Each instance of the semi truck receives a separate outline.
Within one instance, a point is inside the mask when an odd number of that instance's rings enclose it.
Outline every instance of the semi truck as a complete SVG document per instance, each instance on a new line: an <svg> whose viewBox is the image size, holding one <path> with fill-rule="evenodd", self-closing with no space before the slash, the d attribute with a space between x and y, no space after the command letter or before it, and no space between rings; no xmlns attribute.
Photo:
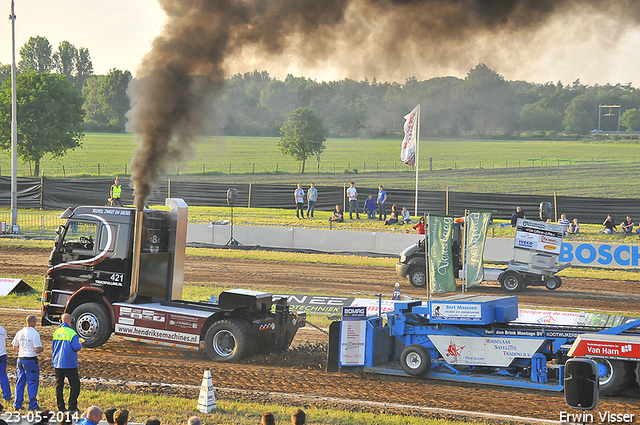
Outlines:
<svg viewBox="0 0 640 425"><path fill-rule="evenodd" d="M459 294L426 301L401 301L394 303L394 310L384 316L368 316L365 307L344 307L341 321L333 322L330 327L328 371L360 371L413 377L557 391L564 390L564 364L569 357L585 356L593 358L598 364L598 377L600 393L604 395L616 395L629 387L640 372L638 361L640 357L640 321L636 318L604 314L559 312L556 318L545 311L520 313L516 296L503 297L465 294Z"/></svg>
<svg viewBox="0 0 640 425"><path fill-rule="evenodd" d="M74 328L83 339L85 347L97 347L107 342L113 333L117 338L192 349L205 349L211 361L234 362L258 352L278 352L288 348L299 328L305 326L306 314L290 311L285 298L273 303L272 293L240 289L223 291L211 301L195 302L182 299L184 278L188 207L182 199L170 198L165 201L170 210L83 206L67 209L59 218L67 220L58 230L45 278L41 311L43 325L58 325L64 312L72 315Z"/></svg>

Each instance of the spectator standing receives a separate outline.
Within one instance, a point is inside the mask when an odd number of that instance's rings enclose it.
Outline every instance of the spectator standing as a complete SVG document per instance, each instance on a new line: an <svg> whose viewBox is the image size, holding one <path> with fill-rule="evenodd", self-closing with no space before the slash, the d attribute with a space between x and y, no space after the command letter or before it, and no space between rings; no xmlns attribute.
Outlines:
<svg viewBox="0 0 640 425"><path fill-rule="evenodd" d="M296 214L299 219L304 217L304 213L303 209L304 203L304 191L302 187L301 183L297 183L297 188L294 192L294 199L296 203Z"/></svg>
<svg viewBox="0 0 640 425"><path fill-rule="evenodd" d="M302 425L306 424L306 416L304 411L300 409L298 409L292 414L291 419L291 424L294 425Z"/></svg>
<svg viewBox="0 0 640 425"><path fill-rule="evenodd" d="M617 228L613 221L612 215L608 214L603 223L604 228L599 231L599 233L611 234L612 233L617 233Z"/></svg>
<svg viewBox="0 0 640 425"><path fill-rule="evenodd" d="M372 195L370 194L365 201L363 209L363 215L366 211L367 217L369 219L375 219L376 213L376 202Z"/></svg>
<svg viewBox="0 0 640 425"><path fill-rule="evenodd" d="M516 227L518 218L526 219L526 216L524 212L520 206L517 206L515 211L512 215L511 220L511 227Z"/></svg>
<svg viewBox="0 0 640 425"><path fill-rule="evenodd" d="M115 424L114 419L114 413L118 410L114 407L107 409L104 413L106 422L110 425L114 425Z"/></svg>
<svg viewBox="0 0 640 425"><path fill-rule="evenodd" d="M76 425L97 425L102 419L102 415L103 413L100 407L94 405L89 407L83 414L84 418L79 421ZM114 414L114 421L115 419L115 412Z"/></svg>
<svg viewBox="0 0 640 425"><path fill-rule="evenodd" d="M11 389L8 377L6 371L7 360L6 343L7 333L5 329L0 325L0 386L4 400L8 402L11 398Z"/></svg>
<svg viewBox="0 0 640 425"><path fill-rule="evenodd" d="M376 203L378 207L378 220L382 221L386 219L387 215L386 214L386 210L387 194L384 190L382 185L380 185L379 188L378 195L376 201Z"/></svg>
<svg viewBox="0 0 640 425"><path fill-rule="evenodd" d="M357 195L357 190L354 185L355 185L354 181L350 182L350 187L346 190L349 201L349 208L350 220L353 220L353 212L355 211L356 215L356 219L359 219L359 210L357 198L358 194Z"/></svg>
<svg viewBox="0 0 640 425"><path fill-rule="evenodd" d="M53 334L52 341L52 362L55 370L56 384L56 398L58 411L68 411L73 412L78 411L78 398L81 386L78 371L78 357L77 352L82 349L81 342L77 333L71 326L72 318L70 314L64 313L61 318L63 323L59 326ZM65 402L63 393L65 377L68 381L70 386L70 392L68 404L68 410L65 406Z"/></svg>
<svg viewBox="0 0 640 425"><path fill-rule="evenodd" d="M426 228L425 224L425 220L424 216L422 217L420 217L419 222L415 225L412 227L415 229L417 229L417 234L425 234Z"/></svg>
<svg viewBox="0 0 640 425"><path fill-rule="evenodd" d="M342 213L340 205L336 205L335 209L332 216L329 219L330 222L344 222L343 211Z"/></svg>
<svg viewBox="0 0 640 425"><path fill-rule="evenodd" d="M113 205L117 204L122 207L121 198L122 190L122 186L119 181L119 177L116 177L113 184L110 189L110 199Z"/></svg>
<svg viewBox="0 0 640 425"><path fill-rule="evenodd" d="M625 219L620 225L624 233L628 235L632 234L632 231L634 224L630 216L627 215Z"/></svg>
<svg viewBox="0 0 640 425"><path fill-rule="evenodd" d="M580 230L580 228L577 217L576 219L575 217L572 222L568 227L567 232L570 234L578 234Z"/></svg>
<svg viewBox="0 0 640 425"><path fill-rule="evenodd" d="M17 368L16 374L17 378L15 393L14 408L18 410L23 408L24 392L26 385L29 398L29 403L28 410L34 410L39 409L37 399L37 395L39 384L39 375L40 371L38 363L38 355L44 350L40 339L40 335L35 329L37 321L35 315L29 315L26 319L26 326L17 332L12 342L14 349L18 351Z"/></svg>
<svg viewBox="0 0 640 425"><path fill-rule="evenodd" d="M318 194L314 182L312 182L308 191L307 192L308 207L307 210L307 218L312 217L314 217L315 203L317 199Z"/></svg>
<svg viewBox="0 0 640 425"><path fill-rule="evenodd" d="M272 412L267 412L263 414L261 422L261 425L275 425L275 420L274 416Z"/></svg>
<svg viewBox="0 0 640 425"><path fill-rule="evenodd" d="M117 425L127 425L128 423L129 415L129 411L126 409L120 409L115 412L113 416L114 423Z"/></svg>
<svg viewBox="0 0 640 425"><path fill-rule="evenodd" d="M404 207L402 209L402 215L401 222L404 224L408 224L412 221L410 215L409 211Z"/></svg>

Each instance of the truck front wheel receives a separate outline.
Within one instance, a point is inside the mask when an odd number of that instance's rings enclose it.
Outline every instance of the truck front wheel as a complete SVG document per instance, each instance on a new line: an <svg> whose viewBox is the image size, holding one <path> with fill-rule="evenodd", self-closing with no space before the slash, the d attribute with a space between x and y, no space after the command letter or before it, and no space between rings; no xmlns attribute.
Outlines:
<svg viewBox="0 0 640 425"><path fill-rule="evenodd" d="M401 366L406 373L413 376L420 376L427 372L431 367L431 356L428 350L424 346L417 344L412 344L404 349L401 354Z"/></svg>
<svg viewBox="0 0 640 425"><path fill-rule="evenodd" d="M213 323L207 331L205 337L205 343L207 354L212 361L221 362L232 362L237 361L249 354L251 337L249 324L245 321L234 319L225 319Z"/></svg>
<svg viewBox="0 0 640 425"><path fill-rule="evenodd" d="M427 280L426 269L421 267L412 267L409 271L409 278L410 282L414 287L419 288L425 288L427 284Z"/></svg>
<svg viewBox="0 0 640 425"><path fill-rule="evenodd" d="M80 338L85 340L83 346L89 348L97 347L105 343L109 338L112 331L109 318L110 314L104 305L97 303L89 303L78 306L71 314L74 320L74 327Z"/></svg>

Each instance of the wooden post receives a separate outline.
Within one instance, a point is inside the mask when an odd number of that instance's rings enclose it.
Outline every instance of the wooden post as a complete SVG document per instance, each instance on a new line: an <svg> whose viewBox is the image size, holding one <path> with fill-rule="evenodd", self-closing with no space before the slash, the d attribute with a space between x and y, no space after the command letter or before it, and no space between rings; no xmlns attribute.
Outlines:
<svg viewBox="0 0 640 425"><path fill-rule="evenodd" d="M255 174L255 163L252 164L253 166L252 174Z"/></svg>
<svg viewBox="0 0 640 425"><path fill-rule="evenodd" d="M433 169L433 159L431 156L429 159L429 163L430 171L434 170Z"/></svg>
<svg viewBox="0 0 640 425"><path fill-rule="evenodd" d="M554 211L555 221L557 224L558 219L557 202L557 194L555 191L553 195L554 201Z"/></svg>
<svg viewBox="0 0 640 425"><path fill-rule="evenodd" d="M252 183L250 180L249 184L248 197L248 203L247 207L250 208L251 208L251 201L252 187Z"/></svg>
<svg viewBox="0 0 640 425"><path fill-rule="evenodd" d="M280 164L276 163L276 173L278 173L278 169L279 165Z"/></svg>
<svg viewBox="0 0 640 425"><path fill-rule="evenodd" d="M124 169L124 174L122 175L126 176L127 174L127 165L125 162Z"/></svg>
<svg viewBox="0 0 640 425"><path fill-rule="evenodd" d="M203 169L202 173L205 174L205 163L203 163L202 166L202 171Z"/></svg>
<svg viewBox="0 0 640 425"><path fill-rule="evenodd" d="M228 174L231 174L232 165L233 164L229 163L229 170Z"/></svg>
<svg viewBox="0 0 640 425"><path fill-rule="evenodd" d="M44 208L44 171L43 171L41 176L40 187L40 210L43 210Z"/></svg>
<svg viewBox="0 0 640 425"><path fill-rule="evenodd" d="M63 169L63 177L67 178L66 177L66 172L64 164L62 167Z"/></svg>
<svg viewBox="0 0 640 425"><path fill-rule="evenodd" d="M445 198L445 215L448 215L449 213L449 187L446 187Z"/></svg>

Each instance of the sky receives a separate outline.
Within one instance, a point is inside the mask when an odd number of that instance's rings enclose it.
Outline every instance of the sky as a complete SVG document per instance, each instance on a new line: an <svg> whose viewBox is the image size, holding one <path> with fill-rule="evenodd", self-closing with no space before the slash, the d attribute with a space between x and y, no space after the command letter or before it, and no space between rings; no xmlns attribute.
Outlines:
<svg viewBox="0 0 640 425"><path fill-rule="evenodd" d="M345 78L403 82L408 77L415 76L420 79L450 75L463 78L470 69L482 62L509 80L524 80L538 83L561 81L567 85L579 78L583 84L630 83L637 87L640 83L640 27L632 25L621 26L610 16L605 16L594 13L584 15L557 15L526 36L514 37L510 34L484 34L467 43L456 55L456 60L445 63L421 59L407 62L402 66L362 67L345 65L348 55L337 53L315 63L299 59L294 48L277 57L265 57L258 52L247 49L228 58L225 64L226 75L266 69L272 76L283 79L288 73L321 81L339 80ZM19 49L33 36L46 36L55 51L60 42L66 40L78 47L88 47L96 74L104 74L113 68L131 71L135 76L141 59L151 48L151 43L161 32L167 18L157 0L15 0L16 26L16 60L19 61ZM11 21L7 18L0 39L0 63L11 63ZM10 13L10 1L5 0L6 16ZM368 60L375 63L375 47Z"/></svg>

